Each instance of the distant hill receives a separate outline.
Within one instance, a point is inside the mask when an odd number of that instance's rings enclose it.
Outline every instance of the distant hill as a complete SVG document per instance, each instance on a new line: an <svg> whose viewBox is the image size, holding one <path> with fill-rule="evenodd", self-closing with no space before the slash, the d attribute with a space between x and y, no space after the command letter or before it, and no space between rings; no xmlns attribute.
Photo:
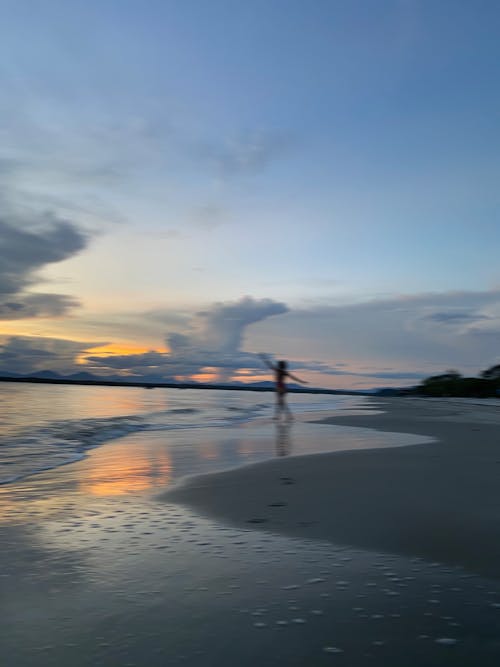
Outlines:
<svg viewBox="0 0 500 667"><path fill-rule="evenodd" d="M42 371L36 372L30 375L33 377L43 379L62 379L64 376L61 375L56 372L50 370L46 370ZM21 377L31 377L29 376L18 376Z"/></svg>
<svg viewBox="0 0 500 667"><path fill-rule="evenodd" d="M270 381L248 383L238 382L218 383L178 382L155 376L132 377L112 376L99 376L83 371L65 376L48 369L27 375L22 375L0 371L0 381L34 382L60 384L96 385L115 386L131 386L152 388L156 387L179 388L236 390L247 391L264 391L268 392L274 390L274 383ZM288 388L291 393L336 394L365 395L370 392L351 390L339 390L305 386L291 383Z"/></svg>
<svg viewBox="0 0 500 667"><path fill-rule="evenodd" d="M100 378L88 372L77 372L79 373L74 373L68 376L66 376L66 379L81 381L98 381Z"/></svg>

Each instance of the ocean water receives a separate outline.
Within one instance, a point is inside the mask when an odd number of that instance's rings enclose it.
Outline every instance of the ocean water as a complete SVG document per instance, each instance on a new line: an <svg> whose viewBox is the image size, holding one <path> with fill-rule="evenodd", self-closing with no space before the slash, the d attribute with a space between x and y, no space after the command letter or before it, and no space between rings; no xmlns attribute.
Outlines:
<svg viewBox="0 0 500 667"><path fill-rule="evenodd" d="M126 438L131 450L145 440L163 441L185 453L181 467L183 474L199 472L200 468L187 453L187 449L199 447L201 441L227 441L226 435L244 432L247 440L251 439L249 426L269 425L273 409L273 393L207 390L156 389L152 390L130 387L107 387L9 383L0 383L0 484L12 483L36 473L83 459L88 451L115 440ZM366 399L348 396L291 394L289 398L290 407L296 416L313 413L317 416L348 410L366 409ZM206 460L218 458L220 463L205 468L227 467L232 453L228 451L222 456L214 457L207 454L194 458ZM277 432L278 445L287 448L289 435L287 430ZM253 460L266 457L266 451L254 455Z"/></svg>

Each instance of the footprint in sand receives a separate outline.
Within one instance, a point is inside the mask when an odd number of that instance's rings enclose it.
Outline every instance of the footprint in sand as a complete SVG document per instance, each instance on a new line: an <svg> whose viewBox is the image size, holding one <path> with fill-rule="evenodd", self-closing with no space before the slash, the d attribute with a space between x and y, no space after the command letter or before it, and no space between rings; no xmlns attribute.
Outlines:
<svg viewBox="0 0 500 667"><path fill-rule="evenodd" d="M292 478L288 477L280 477L280 482L281 480L282 484L294 484L295 482L296 481Z"/></svg>

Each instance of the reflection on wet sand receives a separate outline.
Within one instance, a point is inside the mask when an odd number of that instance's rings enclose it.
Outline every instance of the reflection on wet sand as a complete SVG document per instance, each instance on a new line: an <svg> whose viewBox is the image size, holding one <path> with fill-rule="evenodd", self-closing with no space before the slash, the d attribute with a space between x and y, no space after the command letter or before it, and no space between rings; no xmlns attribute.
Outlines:
<svg viewBox="0 0 500 667"><path fill-rule="evenodd" d="M115 457L99 460L97 456L93 460L99 463L95 466L90 466L85 477L80 481L80 491L96 496L114 496L166 487L170 482L172 470L171 458L167 451L159 450L155 452L136 450L127 452L126 458L120 459Z"/></svg>
<svg viewBox="0 0 500 667"><path fill-rule="evenodd" d="M130 494L162 490L170 484L172 479L173 466L170 453L164 448L153 448L145 446L137 446L133 449L121 446L108 446L93 451L92 455L75 465L65 466L54 472L41 473L15 485L0 486L0 525L53 518L61 513L66 513L74 507L87 504L88 495L101 498L123 496Z"/></svg>
<svg viewBox="0 0 500 667"><path fill-rule="evenodd" d="M290 423L282 422L277 422L276 425L275 441L276 449L276 456L286 456L290 455L291 451L291 439L290 435L291 425Z"/></svg>
<svg viewBox="0 0 500 667"><path fill-rule="evenodd" d="M57 518L77 508L86 507L91 496L97 501L105 503L107 498L121 498L127 503L127 496L160 493L173 483L188 475L208 473L263 461L270 458L354 449L377 448L422 443L422 436L394 434L344 426L333 426L313 422L314 413L299 416L293 423L274 423L270 420L211 429L184 429L169 431L153 431L130 435L88 451L83 459L70 465L61 466L54 471L43 471L17 483L0 486L0 526Z"/></svg>
<svg viewBox="0 0 500 667"><path fill-rule="evenodd" d="M201 459L208 460L215 460L220 458L219 443L214 441L207 440L199 444L199 455Z"/></svg>

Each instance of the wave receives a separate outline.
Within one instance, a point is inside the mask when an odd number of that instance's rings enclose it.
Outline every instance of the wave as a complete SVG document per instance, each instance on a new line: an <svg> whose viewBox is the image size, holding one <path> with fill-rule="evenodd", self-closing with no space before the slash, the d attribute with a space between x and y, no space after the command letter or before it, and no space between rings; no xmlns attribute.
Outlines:
<svg viewBox="0 0 500 667"><path fill-rule="evenodd" d="M273 401L245 403L240 395L236 399L227 392L222 396L208 392L202 401L183 390L182 394L171 393L168 399L175 404L167 408L158 409L158 404L143 412L139 410L145 403L139 403L137 414L99 416L95 417L84 413L74 419L54 419L29 426L20 420L16 425L15 415L8 418L4 425L4 432L0 436L0 484L7 484L40 472L80 460L86 456L86 452L107 442L142 431L165 431L233 426L272 414ZM325 399L296 394L289 397L291 409L295 413L314 412L339 408L345 399L336 397ZM37 416L44 415L43 410L38 409ZM50 405L51 396L50 392L46 399ZM37 395L38 399L45 397L46 393ZM54 414L50 407L46 414Z"/></svg>
<svg viewBox="0 0 500 667"><path fill-rule="evenodd" d="M80 460L85 457L85 452L112 440L143 431L168 431L186 429L229 426L256 418L266 406L262 404L256 406L237 408L224 408L218 411L209 411L193 408L177 408L153 412L147 414L57 421L28 429L14 435L0 438L0 485L11 483L37 473Z"/></svg>

